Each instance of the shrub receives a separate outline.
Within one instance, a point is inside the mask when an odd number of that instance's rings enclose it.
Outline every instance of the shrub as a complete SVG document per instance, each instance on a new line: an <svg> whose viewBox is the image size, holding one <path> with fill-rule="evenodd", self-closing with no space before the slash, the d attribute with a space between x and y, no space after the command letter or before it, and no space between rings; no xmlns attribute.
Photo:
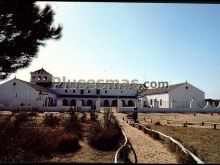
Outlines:
<svg viewBox="0 0 220 165"><path fill-rule="evenodd" d="M82 138L82 126L78 118L76 118L73 116L72 115L66 123L65 126L65 130L69 131L68 132L76 134L78 137L78 138Z"/></svg>
<svg viewBox="0 0 220 165"><path fill-rule="evenodd" d="M51 113L50 115L46 115L43 122L44 122L45 125L52 127L54 127L59 124L60 120L60 118L52 115Z"/></svg>
<svg viewBox="0 0 220 165"><path fill-rule="evenodd" d="M83 114L80 119L80 121L84 123L85 122L86 122L87 117L87 113L83 113Z"/></svg>
<svg viewBox="0 0 220 165"><path fill-rule="evenodd" d="M158 121L153 124L155 125L160 125L162 124Z"/></svg>
<svg viewBox="0 0 220 165"><path fill-rule="evenodd" d="M110 123L108 128L104 128L100 125L101 124L97 122L92 124L89 130L89 133L87 137L89 144L94 148L105 151L108 151L117 149L123 137L122 131L121 130L117 122Z"/></svg>
<svg viewBox="0 0 220 165"><path fill-rule="evenodd" d="M58 152L63 153L70 153L75 151L79 149L80 148L78 136L74 134L69 133L65 132L67 133L64 133L59 137Z"/></svg>

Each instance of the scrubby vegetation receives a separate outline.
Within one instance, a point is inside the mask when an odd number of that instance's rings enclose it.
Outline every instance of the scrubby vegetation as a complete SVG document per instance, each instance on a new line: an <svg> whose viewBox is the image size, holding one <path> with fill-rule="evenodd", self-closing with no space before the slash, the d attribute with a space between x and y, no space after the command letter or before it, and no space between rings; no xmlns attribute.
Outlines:
<svg viewBox="0 0 220 165"><path fill-rule="evenodd" d="M61 119L57 117L52 115L51 113L50 115L46 115L46 117L44 119L44 124L47 126L54 127L59 124L60 120Z"/></svg>
<svg viewBox="0 0 220 165"><path fill-rule="evenodd" d="M92 147L104 151L117 150L120 144L122 134L121 130L112 113L108 113L108 115L103 118L107 119L104 123L98 119L97 112L93 111L81 113L77 112L75 108L71 108L66 114L66 112L61 115L58 113L45 113L40 114L36 112L16 112L9 115L0 114L0 161L14 162L27 161L35 162L40 161L46 161L51 159L57 155L63 155L68 153L72 153L79 150L81 146L79 142L82 141L87 143Z"/></svg>
<svg viewBox="0 0 220 165"><path fill-rule="evenodd" d="M45 117L44 123L46 120L49 124L49 127L46 126L42 127L38 127L36 120L29 120L29 114L23 112L18 114L1 117L0 124L0 130L1 128L0 137L0 161L34 161L43 160L51 158L53 154L60 153L68 153L76 151L80 148L79 142L78 135L60 128L54 129L50 127L56 123L57 125L57 118L50 116Z"/></svg>
<svg viewBox="0 0 220 165"><path fill-rule="evenodd" d="M99 122L95 122L90 126L89 131L87 138L90 145L95 148L101 150L108 151L112 150L116 150L121 142L123 138L123 135L120 127L118 123L108 109L107 112L104 113L104 125L100 125L102 124Z"/></svg>

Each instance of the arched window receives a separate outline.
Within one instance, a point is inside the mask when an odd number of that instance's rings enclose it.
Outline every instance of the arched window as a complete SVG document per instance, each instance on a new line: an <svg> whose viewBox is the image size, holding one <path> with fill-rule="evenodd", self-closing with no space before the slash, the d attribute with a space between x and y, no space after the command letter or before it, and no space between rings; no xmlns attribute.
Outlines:
<svg viewBox="0 0 220 165"><path fill-rule="evenodd" d="M41 80L41 76L40 75L37 79L39 82Z"/></svg>
<svg viewBox="0 0 220 165"><path fill-rule="evenodd" d="M130 107L134 106L133 101L131 100L128 101L128 106Z"/></svg>
<svg viewBox="0 0 220 165"><path fill-rule="evenodd" d="M47 77L45 75L43 78L43 81L47 81Z"/></svg>
<svg viewBox="0 0 220 165"><path fill-rule="evenodd" d="M117 106L117 100L113 100L112 102L112 106L115 107Z"/></svg>
<svg viewBox="0 0 220 165"><path fill-rule="evenodd" d="M92 106L93 104L92 100L88 100L87 102L87 106Z"/></svg>
<svg viewBox="0 0 220 165"><path fill-rule="evenodd" d="M109 101L108 100L104 100L104 105L105 107L109 106Z"/></svg>
<svg viewBox="0 0 220 165"><path fill-rule="evenodd" d="M63 99L63 106L67 106L68 104L67 100L65 99Z"/></svg>
<svg viewBox="0 0 220 165"><path fill-rule="evenodd" d="M76 106L76 102L75 99L72 99L71 102L71 106Z"/></svg>
<svg viewBox="0 0 220 165"><path fill-rule="evenodd" d="M36 76L33 76L32 79L35 80L36 78Z"/></svg>

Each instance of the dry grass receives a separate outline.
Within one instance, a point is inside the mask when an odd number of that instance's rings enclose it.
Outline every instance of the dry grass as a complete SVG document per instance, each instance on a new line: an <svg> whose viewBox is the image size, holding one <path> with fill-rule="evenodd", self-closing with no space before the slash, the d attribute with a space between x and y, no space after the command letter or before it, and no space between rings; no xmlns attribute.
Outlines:
<svg viewBox="0 0 220 165"><path fill-rule="evenodd" d="M157 130L165 134L170 136L179 141L188 149L206 163L220 163L220 130L209 129L203 128L197 128L183 127L167 126L151 125L151 129Z"/></svg>

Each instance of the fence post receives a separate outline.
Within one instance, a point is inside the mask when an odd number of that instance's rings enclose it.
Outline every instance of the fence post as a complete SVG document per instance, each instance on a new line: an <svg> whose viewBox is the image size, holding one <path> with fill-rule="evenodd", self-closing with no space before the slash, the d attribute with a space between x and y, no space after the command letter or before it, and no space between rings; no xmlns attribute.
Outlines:
<svg viewBox="0 0 220 165"><path fill-rule="evenodd" d="M214 124L214 129L216 129L217 124Z"/></svg>

